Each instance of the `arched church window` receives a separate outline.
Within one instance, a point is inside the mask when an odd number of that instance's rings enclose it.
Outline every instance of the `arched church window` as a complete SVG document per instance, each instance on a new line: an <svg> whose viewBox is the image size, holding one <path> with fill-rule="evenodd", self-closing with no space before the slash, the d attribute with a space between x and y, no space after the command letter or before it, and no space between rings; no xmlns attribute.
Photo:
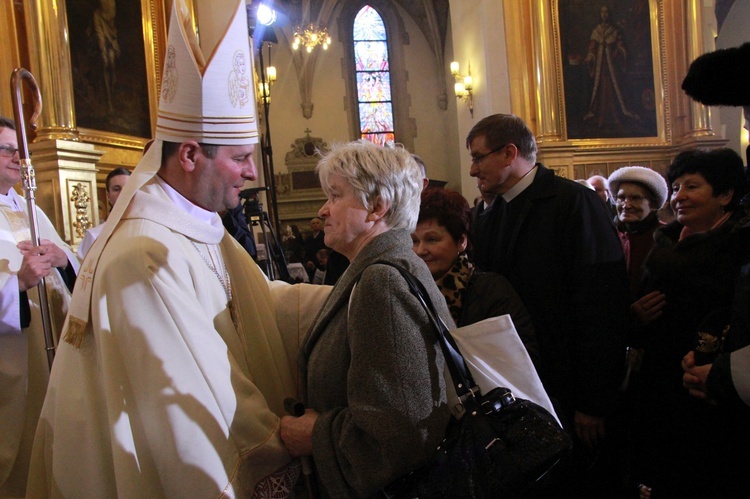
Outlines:
<svg viewBox="0 0 750 499"><path fill-rule="evenodd" d="M353 42L357 95L359 126L361 137L381 145L394 142L395 138L390 66L387 35L383 19L377 11L369 5L364 5L356 15L353 26Z"/></svg>

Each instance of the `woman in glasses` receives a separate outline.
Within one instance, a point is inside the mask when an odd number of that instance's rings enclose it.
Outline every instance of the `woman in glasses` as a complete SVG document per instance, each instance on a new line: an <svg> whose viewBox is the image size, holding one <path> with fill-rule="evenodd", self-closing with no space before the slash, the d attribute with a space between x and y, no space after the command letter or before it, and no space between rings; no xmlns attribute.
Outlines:
<svg viewBox="0 0 750 499"><path fill-rule="evenodd" d="M615 221L623 248L626 260L631 294L636 295L643 264L654 244L653 233L659 226L664 225L657 217L657 212L665 203L668 191L667 183L660 174L653 170L639 166L629 166L618 169L610 175L608 182L616 202L617 217Z"/></svg>

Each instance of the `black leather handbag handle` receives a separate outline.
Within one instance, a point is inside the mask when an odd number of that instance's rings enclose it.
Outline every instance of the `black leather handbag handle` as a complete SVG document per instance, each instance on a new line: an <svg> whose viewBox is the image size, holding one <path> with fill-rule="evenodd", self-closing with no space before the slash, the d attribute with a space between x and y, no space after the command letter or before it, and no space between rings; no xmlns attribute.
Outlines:
<svg viewBox="0 0 750 499"><path fill-rule="evenodd" d="M477 396L481 394L479 388L474 381L463 357L458 347L445 324L435 309L429 295L421 282L408 271L399 265L392 262L380 260L373 264L387 265L397 269L407 282L411 291L417 298L423 306L437 334L444 357L453 381L456 392L462 403L470 396Z"/></svg>

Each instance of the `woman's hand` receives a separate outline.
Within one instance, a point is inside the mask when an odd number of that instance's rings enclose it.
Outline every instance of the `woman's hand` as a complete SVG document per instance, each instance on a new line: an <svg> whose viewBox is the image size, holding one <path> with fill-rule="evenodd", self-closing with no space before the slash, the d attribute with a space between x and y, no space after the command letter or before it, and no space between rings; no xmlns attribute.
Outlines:
<svg viewBox="0 0 750 499"><path fill-rule="evenodd" d="M304 416L298 417L286 416L282 417L280 431L282 440L290 454L294 457L298 457L312 455L312 434L314 425L319 415L318 413L311 409L306 409Z"/></svg>
<svg viewBox="0 0 750 499"><path fill-rule="evenodd" d="M642 297L631 305L630 309L640 320L644 325L649 323L661 316L663 312L662 310L666 303L666 298L664 294L659 291L652 291Z"/></svg>
<svg viewBox="0 0 750 499"><path fill-rule="evenodd" d="M714 403L708 395L706 387L706 381L709 373L712 367L712 364L697 366L695 364L694 352L691 351L683 357L681 364L684 372L683 377L683 385L689 392L694 397L708 401L710 403Z"/></svg>

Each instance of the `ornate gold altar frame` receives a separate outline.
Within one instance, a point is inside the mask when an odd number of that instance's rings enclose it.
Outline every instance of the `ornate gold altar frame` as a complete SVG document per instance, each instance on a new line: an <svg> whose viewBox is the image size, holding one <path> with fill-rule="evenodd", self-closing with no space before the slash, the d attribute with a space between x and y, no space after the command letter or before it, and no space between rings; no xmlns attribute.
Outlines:
<svg viewBox="0 0 750 499"><path fill-rule="evenodd" d="M607 176L618 167L628 165L642 165L663 172L679 150L695 146L719 146L723 141L712 131L709 110L691 102L679 88L690 61L705 51L701 0L688 0L677 2L666 0L648 0L654 84L654 103L657 116L656 135L647 137L571 139L567 132L559 10L559 0L529 0L524 2L504 1L506 31L513 39L507 43L512 112L527 122L538 139L540 160L560 174L569 178L586 178L595 172Z"/></svg>
<svg viewBox="0 0 750 499"><path fill-rule="evenodd" d="M103 187L106 175L113 169L120 166L131 168L137 164L147 139L103 131L76 127L69 31L69 25L81 19L72 19L68 22L66 3L46 0L24 0L24 2L12 2L13 8L5 4L0 17L1 26L17 41L17 47L10 47L10 60L0 59L1 65L27 66L36 77L42 93L43 106L40 126L34 136L30 148L34 155L38 189L37 196L38 204L51 219L64 240L75 246L80 242L86 228L99 222L97 189ZM140 0L141 12L141 28L144 44L147 94L142 97L148 100L150 128L154 130L158 103L158 79L166 41L165 4L171 0Z"/></svg>

